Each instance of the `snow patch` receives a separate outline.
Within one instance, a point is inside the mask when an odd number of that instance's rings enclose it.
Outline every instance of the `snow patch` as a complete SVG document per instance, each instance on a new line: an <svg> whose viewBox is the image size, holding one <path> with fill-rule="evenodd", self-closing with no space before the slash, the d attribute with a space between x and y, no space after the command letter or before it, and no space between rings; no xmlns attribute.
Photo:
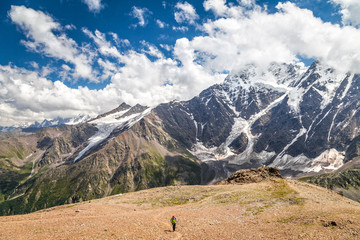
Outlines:
<svg viewBox="0 0 360 240"><path fill-rule="evenodd" d="M239 155L236 156L228 162L231 163L241 165L245 163L250 163L250 160L256 160L263 165L265 165L266 161L276 155L276 153L274 152L263 151L259 153L253 152L255 151L249 151L253 149L251 148L249 148Z"/></svg>
<svg viewBox="0 0 360 240"><path fill-rule="evenodd" d="M311 166L310 171L313 172L318 172L324 169L329 170L335 170L339 168L344 164L343 162L345 154L344 152L339 152L335 149L330 149L325 151L319 156L313 160Z"/></svg>
<svg viewBox="0 0 360 240"><path fill-rule="evenodd" d="M124 127L131 127L145 116L150 113L151 107L140 113L131 114L130 116L121 117L130 110L129 109L111 114L107 116L88 122L96 125L96 127L98 130L89 140L88 144L78 155L74 160L75 163L79 159L89 150L93 147L99 144L109 137L112 132L117 128Z"/></svg>
<svg viewBox="0 0 360 240"><path fill-rule="evenodd" d="M303 96L305 93L305 89L301 88L297 88L299 89L294 89L288 92L288 102L287 102L289 107L296 112L300 112L300 104L303 98Z"/></svg>
<svg viewBox="0 0 360 240"><path fill-rule="evenodd" d="M344 152L340 152L335 149L328 149L321 154L317 157L313 159L309 158L302 154L295 157L291 156L287 154L273 162L270 166L279 168L280 170L289 169L296 171L309 172L319 172L322 170L335 170L343 166Z"/></svg>
<svg viewBox="0 0 360 240"><path fill-rule="evenodd" d="M286 154L281 157L276 159L272 164L269 165L272 167L276 167L281 170L288 169L290 169L296 171L303 171L308 172L310 159L304 155L302 154L295 157L294 157L290 155Z"/></svg>
<svg viewBox="0 0 360 240"><path fill-rule="evenodd" d="M356 75L352 74L353 75L348 77L348 82L346 87L341 97L340 98L341 101L346 95L352 84L353 80L355 76Z"/></svg>
<svg viewBox="0 0 360 240"><path fill-rule="evenodd" d="M198 141L199 142L195 143L189 152L200 160L205 162L208 161L215 160L219 160L216 153L217 147L213 147L209 148L205 147L202 142Z"/></svg>

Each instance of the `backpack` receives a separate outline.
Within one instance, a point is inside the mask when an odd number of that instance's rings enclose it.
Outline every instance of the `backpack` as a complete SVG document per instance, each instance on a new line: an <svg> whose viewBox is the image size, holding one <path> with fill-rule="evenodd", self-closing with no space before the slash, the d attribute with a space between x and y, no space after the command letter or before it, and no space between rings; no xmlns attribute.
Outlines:
<svg viewBox="0 0 360 240"><path fill-rule="evenodd" d="M172 220L172 224L176 224L176 218L173 218Z"/></svg>

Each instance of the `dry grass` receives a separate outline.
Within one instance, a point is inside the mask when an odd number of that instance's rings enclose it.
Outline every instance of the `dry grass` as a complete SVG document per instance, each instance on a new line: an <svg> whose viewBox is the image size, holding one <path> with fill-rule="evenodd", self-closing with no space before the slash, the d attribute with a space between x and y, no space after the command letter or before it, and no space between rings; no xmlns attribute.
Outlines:
<svg viewBox="0 0 360 240"><path fill-rule="evenodd" d="M272 180L254 184L215 186L183 186L158 188L120 195L89 202L57 207L22 216L0 217L0 239L359 239L360 229L360 204L347 199L328 190L301 182L285 180ZM175 214L179 220L176 232L171 232L170 217Z"/></svg>

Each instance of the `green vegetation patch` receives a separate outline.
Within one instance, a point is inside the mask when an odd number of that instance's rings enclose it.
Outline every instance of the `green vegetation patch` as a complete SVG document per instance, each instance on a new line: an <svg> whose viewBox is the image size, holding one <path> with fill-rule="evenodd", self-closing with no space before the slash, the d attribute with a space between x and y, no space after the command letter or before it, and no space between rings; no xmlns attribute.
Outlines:
<svg viewBox="0 0 360 240"><path fill-rule="evenodd" d="M309 182L314 183L323 187L330 188L328 189L333 189L337 187L345 189L348 189L352 187L356 189L360 187L360 169L350 169L336 173L332 173L315 176L309 179L306 180Z"/></svg>
<svg viewBox="0 0 360 240"><path fill-rule="evenodd" d="M0 161L0 187L1 185L0 192L0 202L1 202L8 198L15 188L26 180L30 174L32 169L32 163L27 164L22 167L16 167L12 165L10 161Z"/></svg>

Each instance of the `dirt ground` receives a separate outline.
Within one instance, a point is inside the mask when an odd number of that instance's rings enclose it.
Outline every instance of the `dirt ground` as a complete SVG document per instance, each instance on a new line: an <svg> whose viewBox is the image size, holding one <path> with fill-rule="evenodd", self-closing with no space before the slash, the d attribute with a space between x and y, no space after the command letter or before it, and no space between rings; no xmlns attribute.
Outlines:
<svg viewBox="0 0 360 240"><path fill-rule="evenodd" d="M328 190L305 183L292 180L279 180L243 185L208 186L183 186L158 188L120 195L76 204L61 206L39 211L31 214L4 217L0 217L0 239L207 239L348 239L360 239L360 204ZM176 231L172 232L170 218L174 215L179 219Z"/></svg>

